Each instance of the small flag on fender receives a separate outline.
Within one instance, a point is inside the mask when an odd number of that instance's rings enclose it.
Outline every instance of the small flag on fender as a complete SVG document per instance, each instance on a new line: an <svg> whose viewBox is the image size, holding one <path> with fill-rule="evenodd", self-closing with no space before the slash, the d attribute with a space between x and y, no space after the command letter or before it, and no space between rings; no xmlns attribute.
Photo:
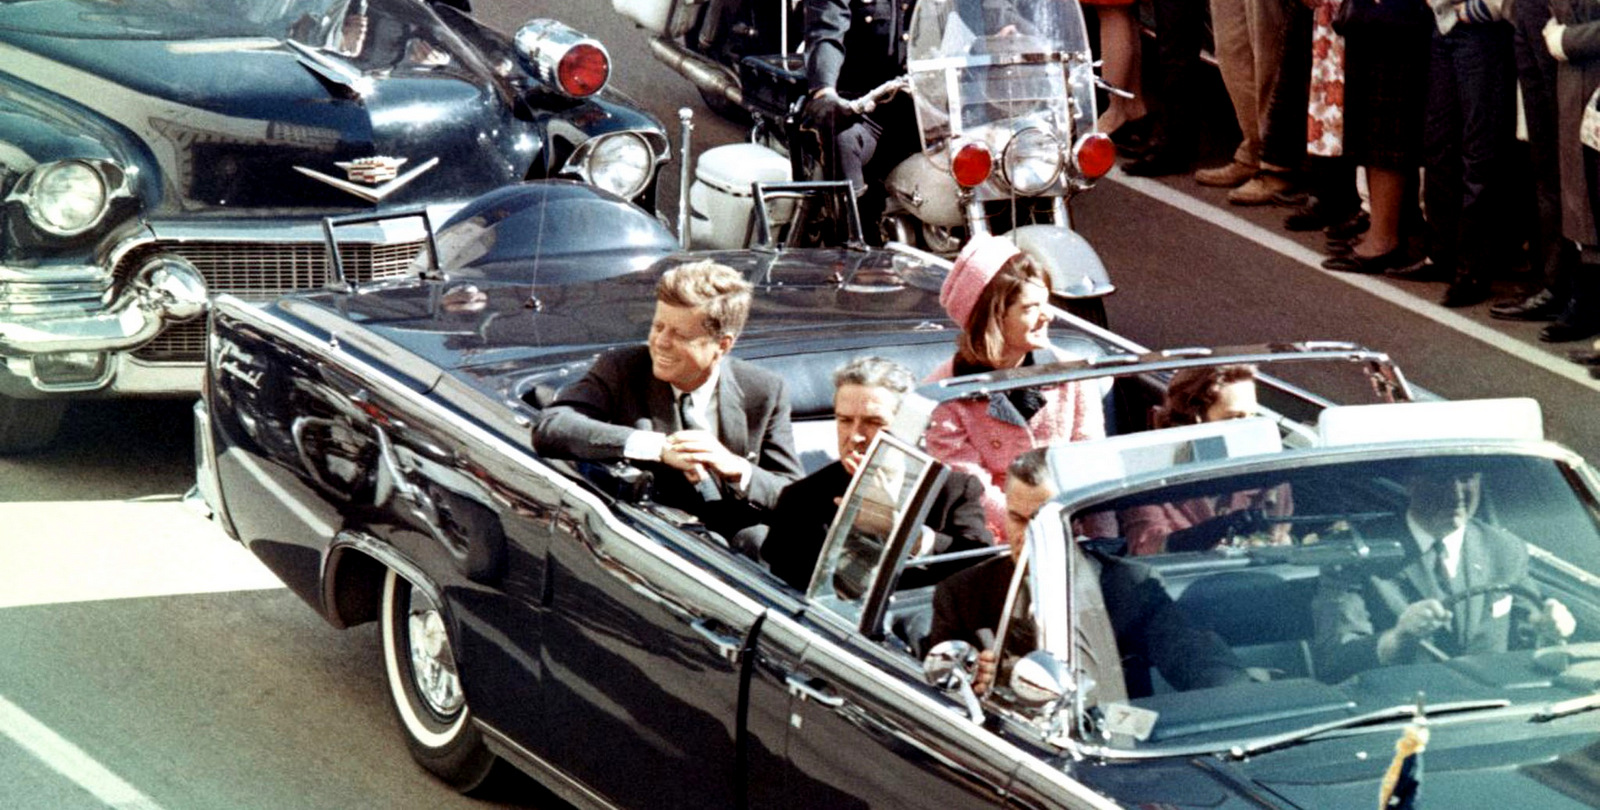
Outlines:
<svg viewBox="0 0 1600 810"><path fill-rule="evenodd" d="M1382 780L1378 806L1380 810L1418 810L1423 774L1423 753L1429 740L1429 731L1419 696L1417 715L1404 729L1395 746L1395 754Z"/></svg>

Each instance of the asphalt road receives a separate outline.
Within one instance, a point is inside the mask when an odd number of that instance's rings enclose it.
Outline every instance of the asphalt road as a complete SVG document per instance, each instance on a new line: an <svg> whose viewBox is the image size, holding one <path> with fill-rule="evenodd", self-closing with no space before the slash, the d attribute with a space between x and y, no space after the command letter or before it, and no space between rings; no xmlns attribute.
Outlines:
<svg viewBox="0 0 1600 810"><path fill-rule="evenodd" d="M526 785L490 803L458 797L411 764L386 705L375 627L340 632L327 626L244 553L175 501L193 480L189 404L123 402L74 405L59 444L44 454L0 461L0 645L0 803L7 808L347 808L549 806L550 799ZM1534 338L1537 327L1488 321L1483 307L1457 314L1432 305L1439 287L1339 276L1316 269L1313 239L1294 239L1277 227L1283 209L1230 210L1219 195L1182 180L1137 183L1112 177L1073 203L1078 226L1100 252L1120 289L1107 305L1114 327L1147 346L1226 345L1297 339L1348 339L1391 352L1414 382L1449 397L1534 396L1543 406L1549 435L1600 459L1593 381ZM738 130L706 112L689 84L649 60L643 36L611 13L609 2L524 1L480 4L482 13L506 31L530 16L553 15L604 39L615 61L614 81L675 128L680 106L697 110L697 147L737 140ZM662 190L663 205L675 211L677 180L669 177Z"/></svg>

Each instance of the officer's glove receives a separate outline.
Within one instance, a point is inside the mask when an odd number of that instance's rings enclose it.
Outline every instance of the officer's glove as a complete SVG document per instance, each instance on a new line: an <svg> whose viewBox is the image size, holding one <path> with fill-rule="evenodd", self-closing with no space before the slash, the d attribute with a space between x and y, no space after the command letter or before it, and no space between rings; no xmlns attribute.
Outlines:
<svg viewBox="0 0 1600 810"><path fill-rule="evenodd" d="M1270 531L1271 522L1261 509L1245 509L1218 516L1188 528L1170 533L1166 541L1166 551L1173 552L1209 550L1228 538L1248 535Z"/></svg>
<svg viewBox="0 0 1600 810"><path fill-rule="evenodd" d="M818 130L833 130L839 120L853 114L848 102L839 95L836 89L830 86L825 86L813 92L807 100L804 113Z"/></svg>

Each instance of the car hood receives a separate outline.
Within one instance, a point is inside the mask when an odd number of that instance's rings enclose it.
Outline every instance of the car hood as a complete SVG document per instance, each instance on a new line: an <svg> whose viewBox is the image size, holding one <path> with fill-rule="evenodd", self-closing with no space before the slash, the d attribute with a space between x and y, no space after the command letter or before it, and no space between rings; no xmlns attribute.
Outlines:
<svg viewBox="0 0 1600 810"><path fill-rule="evenodd" d="M1542 810L1565 810L1600 806L1600 718L1592 713L1548 723L1531 722L1525 719L1434 723L1423 759L1419 808L1491 807L1536 807ZM1092 769L1099 788L1127 803L1169 806L1320 808L1375 807L1384 774L1392 760L1401 729L1396 725L1352 735L1306 743L1237 761L1223 757L1196 757L1184 768L1176 760L1154 770L1117 765ZM1260 800L1244 803L1246 794Z"/></svg>
<svg viewBox="0 0 1600 810"><path fill-rule="evenodd" d="M399 177L430 165L381 201L398 204L466 198L522 177L535 149L511 114L506 89L490 74L480 54L416 0L366 0L360 20L331 15L329 2L192 4L192 8L151 0L112 3L87 0L43 0L0 5L0 80L17 83L17 91L71 100L63 117L92 116L108 121L125 138L121 158L138 166L141 197L157 209L187 213L252 214L285 208L366 209L373 203L301 169L371 189L377 184L339 164L381 157Z"/></svg>

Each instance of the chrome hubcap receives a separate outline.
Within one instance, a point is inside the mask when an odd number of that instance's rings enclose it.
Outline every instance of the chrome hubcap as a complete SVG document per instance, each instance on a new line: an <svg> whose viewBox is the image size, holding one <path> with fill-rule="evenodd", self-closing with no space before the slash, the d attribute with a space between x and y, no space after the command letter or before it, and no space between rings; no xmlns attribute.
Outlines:
<svg viewBox="0 0 1600 810"><path fill-rule="evenodd" d="M452 648L444 623L437 609L413 592L413 602L408 619L408 642L413 680L418 694L432 712L441 717L448 717L461 709L464 703Z"/></svg>

